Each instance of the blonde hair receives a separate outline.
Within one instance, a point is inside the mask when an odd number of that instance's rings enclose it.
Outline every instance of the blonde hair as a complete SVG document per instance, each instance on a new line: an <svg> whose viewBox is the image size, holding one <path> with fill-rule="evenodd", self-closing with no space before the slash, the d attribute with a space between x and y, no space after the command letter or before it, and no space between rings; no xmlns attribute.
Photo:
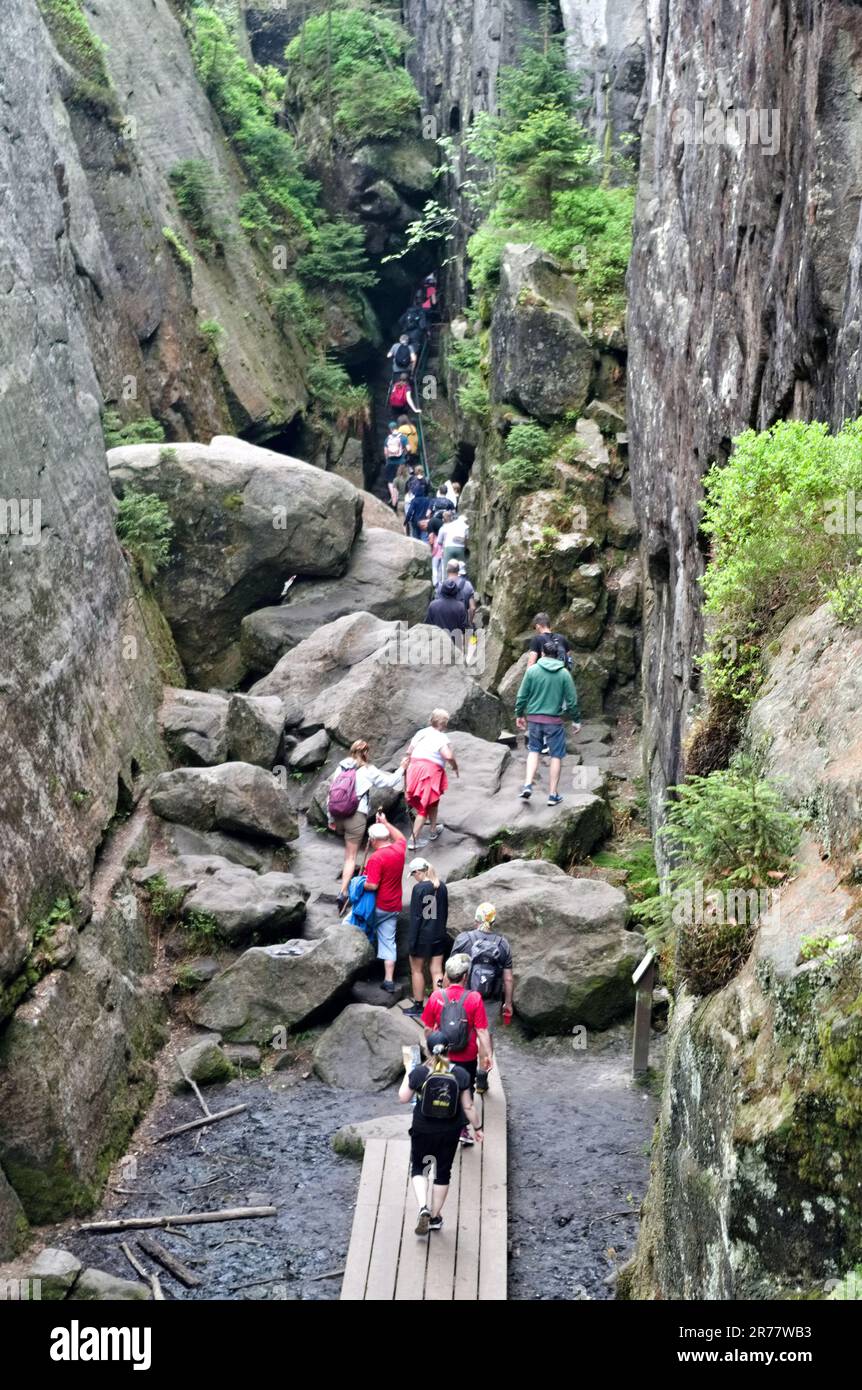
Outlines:
<svg viewBox="0 0 862 1390"><path fill-rule="evenodd" d="M427 861L427 869L414 871L418 874L425 874L436 890L440 885L440 880L439 875L430 861Z"/></svg>
<svg viewBox="0 0 862 1390"><path fill-rule="evenodd" d="M439 729L448 724L450 717L448 710L437 708L431 711L429 722L430 726Z"/></svg>
<svg viewBox="0 0 862 1390"><path fill-rule="evenodd" d="M369 744L364 740L360 739L355 741L350 745L349 754L364 763L369 762Z"/></svg>

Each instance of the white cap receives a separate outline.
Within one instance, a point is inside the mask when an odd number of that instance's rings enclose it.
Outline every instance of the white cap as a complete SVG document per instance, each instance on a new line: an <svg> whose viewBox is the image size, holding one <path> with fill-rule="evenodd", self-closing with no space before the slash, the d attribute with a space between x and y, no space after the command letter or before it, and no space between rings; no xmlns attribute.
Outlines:
<svg viewBox="0 0 862 1390"><path fill-rule="evenodd" d="M428 861L421 857L416 857L409 862L408 871L411 874L417 871L427 870L430 866Z"/></svg>
<svg viewBox="0 0 862 1390"><path fill-rule="evenodd" d="M385 839L389 838L389 831L388 827L379 823L373 823L368 830L368 835L370 839Z"/></svg>

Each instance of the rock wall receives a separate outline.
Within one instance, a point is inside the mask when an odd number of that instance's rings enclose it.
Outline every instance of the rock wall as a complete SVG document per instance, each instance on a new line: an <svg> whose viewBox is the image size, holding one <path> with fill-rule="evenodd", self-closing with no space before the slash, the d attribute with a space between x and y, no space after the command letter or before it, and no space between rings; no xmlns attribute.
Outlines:
<svg viewBox="0 0 862 1390"><path fill-rule="evenodd" d="M566 41L567 63L572 71L583 74L583 94L589 101L589 118L598 142L604 148L609 143L631 154L631 143L620 142L620 136L638 138L645 73L644 31L646 24L645 7L641 0L566 0L559 0Z"/></svg>
<svg viewBox="0 0 862 1390"><path fill-rule="evenodd" d="M862 370L859 346L858 284L862 255L859 216L862 193L862 112L857 95L862 74L862 16L855 5L786 0L776 7L675 1L647 4L647 109L643 130L634 251L629 273L629 379L633 492L649 577L644 659L645 755L653 808L683 771L682 742L699 691L694 662L703 640L699 586L705 544L699 530L700 479L710 462L726 458L732 437L749 425L761 429L781 417L817 417L836 425L858 409ZM731 139L710 143L730 121Z"/></svg>

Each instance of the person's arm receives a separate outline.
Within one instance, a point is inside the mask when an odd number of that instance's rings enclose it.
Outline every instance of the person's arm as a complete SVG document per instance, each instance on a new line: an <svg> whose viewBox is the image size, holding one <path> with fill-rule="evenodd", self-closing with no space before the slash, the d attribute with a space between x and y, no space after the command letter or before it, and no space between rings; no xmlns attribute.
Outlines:
<svg viewBox="0 0 862 1390"><path fill-rule="evenodd" d="M389 831L393 842L406 842L406 836L396 827L389 822L383 810L377 812L376 818L377 822L386 826Z"/></svg>
<svg viewBox="0 0 862 1390"><path fill-rule="evenodd" d="M515 706L516 725L520 729L526 728L526 720L523 716L523 712L526 707L531 680L529 667L521 681L516 697Z"/></svg>
<svg viewBox="0 0 862 1390"><path fill-rule="evenodd" d="M456 757L453 749L451 745L447 743L440 747L440 752L446 762L451 765L456 777L459 777L459 771Z"/></svg>
<svg viewBox="0 0 862 1390"><path fill-rule="evenodd" d="M437 910L437 925L438 935L442 937L446 930L448 919L448 891L445 883L441 882L436 892Z"/></svg>
<svg viewBox="0 0 862 1390"><path fill-rule="evenodd" d="M461 1094L461 1103L463 1111L469 1123L472 1125L476 1139L481 1143L484 1137L483 1130L468 1087Z"/></svg>
<svg viewBox="0 0 862 1390"><path fill-rule="evenodd" d="M421 1068L415 1068L411 1071L405 1071L405 1075L399 1090L398 1096L400 1103L410 1103L413 1099L419 1086L424 1078L420 1078L417 1073ZM415 1081L417 1084L415 1087L410 1084Z"/></svg>
<svg viewBox="0 0 862 1390"><path fill-rule="evenodd" d="M533 650L530 650L528 656L527 669L531 668L539 659L539 653Z"/></svg>
<svg viewBox="0 0 862 1390"><path fill-rule="evenodd" d="M502 975L504 996L503 1003L503 1008L508 1011L512 1011L513 995L513 986L514 978L512 968L503 969Z"/></svg>
<svg viewBox="0 0 862 1390"><path fill-rule="evenodd" d="M489 1028L477 1028L477 1040L479 1056L479 1069L489 1071L493 1063L493 1051Z"/></svg>
<svg viewBox="0 0 862 1390"><path fill-rule="evenodd" d="M421 415L422 412L413 400L412 392L408 388L407 397L407 402L412 411L417 415Z"/></svg>
<svg viewBox="0 0 862 1390"><path fill-rule="evenodd" d="M574 724L579 726L579 705L577 693L572 676L567 670L566 672L566 698L565 709L569 714Z"/></svg>

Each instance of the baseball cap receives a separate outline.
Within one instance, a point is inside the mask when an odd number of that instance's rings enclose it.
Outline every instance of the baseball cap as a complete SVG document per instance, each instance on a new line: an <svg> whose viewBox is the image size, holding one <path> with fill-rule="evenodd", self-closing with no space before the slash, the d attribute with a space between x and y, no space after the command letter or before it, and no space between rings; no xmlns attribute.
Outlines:
<svg viewBox="0 0 862 1390"><path fill-rule="evenodd" d="M427 870L430 866L428 861L421 857L416 857L410 861L407 872L411 874L417 871Z"/></svg>
<svg viewBox="0 0 862 1390"><path fill-rule="evenodd" d="M445 972L450 979L459 978L465 974L470 966L470 957L463 953L459 953L450 957L445 966Z"/></svg>

